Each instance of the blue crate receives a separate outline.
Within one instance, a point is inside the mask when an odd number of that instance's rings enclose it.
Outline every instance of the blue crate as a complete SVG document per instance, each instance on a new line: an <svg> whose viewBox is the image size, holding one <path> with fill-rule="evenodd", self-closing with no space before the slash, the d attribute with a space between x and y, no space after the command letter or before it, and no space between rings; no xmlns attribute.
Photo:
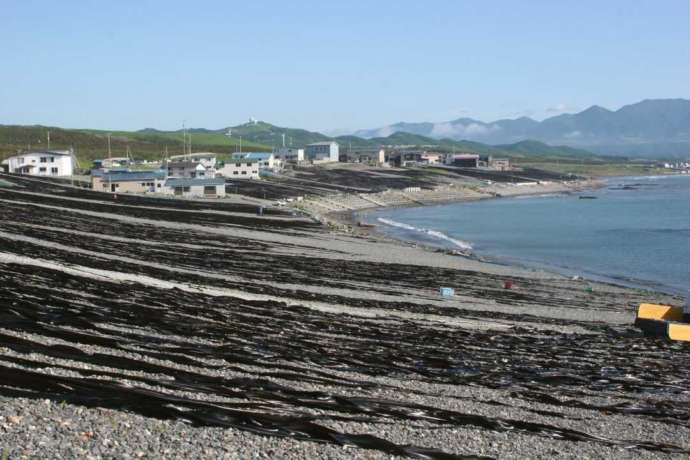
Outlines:
<svg viewBox="0 0 690 460"><path fill-rule="evenodd" d="M453 288L447 287L441 287L439 291L441 296L446 297L450 297L454 296L455 293Z"/></svg>

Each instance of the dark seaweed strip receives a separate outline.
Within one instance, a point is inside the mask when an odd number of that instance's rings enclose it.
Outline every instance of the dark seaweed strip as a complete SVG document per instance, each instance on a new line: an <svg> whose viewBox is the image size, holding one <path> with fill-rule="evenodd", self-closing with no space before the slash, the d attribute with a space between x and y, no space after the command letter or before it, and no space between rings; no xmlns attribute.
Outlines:
<svg viewBox="0 0 690 460"><path fill-rule="evenodd" d="M371 435L341 433L317 424L307 417L288 417L241 411L225 408L220 403L206 403L189 400L146 389L128 387L112 382L97 380L50 376L0 365L3 377L1 385L32 390L41 398L50 398L56 401L66 401L93 407L103 407L121 410L131 410L146 416L162 419L184 420L198 426L214 426L234 428L262 435L285 437L291 437L296 439L354 446L367 449L375 449L386 453L411 457L443 460L450 459L486 459L490 457L454 455L435 450L412 446L401 446Z"/></svg>

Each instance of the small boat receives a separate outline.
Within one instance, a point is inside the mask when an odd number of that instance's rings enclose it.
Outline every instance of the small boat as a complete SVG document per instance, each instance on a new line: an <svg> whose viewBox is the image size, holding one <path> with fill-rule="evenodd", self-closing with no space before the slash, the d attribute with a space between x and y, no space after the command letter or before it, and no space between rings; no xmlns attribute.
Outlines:
<svg viewBox="0 0 690 460"><path fill-rule="evenodd" d="M369 223L364 222L362 221L358 221L357 224L360 227L369 228L373 228L377 227L377 225Z"/></svg>
<svg viewBox="0 0 690 460"><path fill-rule="evenodd" d="M597 197L596 196L582 195L578 197L580 198L578 199L597 199Z"/></svg>

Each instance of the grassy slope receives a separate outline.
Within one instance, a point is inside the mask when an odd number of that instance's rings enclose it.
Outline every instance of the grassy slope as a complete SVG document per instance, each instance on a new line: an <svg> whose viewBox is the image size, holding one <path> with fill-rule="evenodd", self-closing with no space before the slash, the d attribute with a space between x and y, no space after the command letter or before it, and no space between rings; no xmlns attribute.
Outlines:
<svg viewBox="0 0 690 460"><path fill-rule="evenodd" d="M30 145L34 148L46 148L46 134L50 130L51 148L58 149L74 148L82 167L87 167L91 160L107 157L107 134L111 133L111 148L113 156L124 156L128 146L135 159L160 159L167 146L170 155L182 153L182 134L178 132L169 132L148 130L139 132L86 130L68 130L54 127L32 126L9 126L1 125L0 130L0 158L5 158ZM219 153L233 153L239 144L239 139L235 137L230 138L220 133L206 132L192 134L193 151L207 150ZM269 146L243 140L243 150L270 150Z"/></svg>
<svg viewBox="0 0 690 460"><path fill-rule="evenodd" d="M516 163L521 166L541 169L562 174L573 174L581 176L592 176L596 177L613 176L631 176L658 175L669 174L668 170L656 167L653 163L633 163L626 161L584 161L580 162L574 161L554 161L553 159L538 161L531 159L525 159Z"/></svg>

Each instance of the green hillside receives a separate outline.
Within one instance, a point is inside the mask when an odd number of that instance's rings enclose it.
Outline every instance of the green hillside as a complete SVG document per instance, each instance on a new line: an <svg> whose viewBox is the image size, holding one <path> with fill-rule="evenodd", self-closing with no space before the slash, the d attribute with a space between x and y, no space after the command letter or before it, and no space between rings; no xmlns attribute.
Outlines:
<svg viewBox="0 0 690 460"><path fill-rule="evenodd" d="M54 149L66 149L73 147L82 167L87 167L92 160L107 157L107 135L111 133L111 150L113 156L125 156L128 148L133 158L154 160L162 158L166 149L170 155L179 154L183 151L182 142L183 136L181 131L161 131L149 129L135 132L121 131L87 130L79 129L75 130L41 126L22 126L0 125L0 159L14 154L21 150L47 148L47 133L50 132L50 147ZM239 148L239 137L229 137L221 133L209 131L210 132L192 132L191 136L193 152L206 150L218 153L231 153ZM243 139L242 144L243 150L270 150L270 146L259 144Z"/></svg>
<svg viewBox="0 0 690 460"><path fill-rule="evenodd" d="M332 138L322 134L301 129L284 128L276 126L263 122L250 122L245 124L217 131L216 133L220 135L225 135L229 129L234 137L242 136L243 141L246 140L257 143L278 148L282 146L282 136L285 135L286 146L303 147L308 144L316 142L327 141Z"/></svg>
<svg viewBox="0 0 690 460"><path fill-rule="evenodd" d="M538 141L530 140L525 140L514 144L498 145L493 147L513 155L528 156L557 157L575 157L580 158L595 157L596 155L585 150L566 146L552 146Z"/></svg>

